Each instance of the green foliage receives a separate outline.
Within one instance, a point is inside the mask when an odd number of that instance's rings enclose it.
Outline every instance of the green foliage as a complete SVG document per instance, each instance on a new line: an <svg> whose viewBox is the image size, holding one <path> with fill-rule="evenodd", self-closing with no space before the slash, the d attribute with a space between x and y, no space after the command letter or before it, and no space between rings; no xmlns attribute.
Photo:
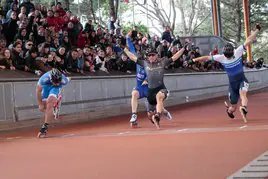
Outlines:
<svg viewBox="0 0 268 179"><path fill-rule="evenodd" d="M43 5L50 6L56 2L53 0L31 0L31 2L35 4L39 4ZM58 2L61 2L63 6L64 9L65 7L65 1L61 0L58 0ZM74 0L69 0L70 5L72 3L73 3Z"/></svg>
<svg viewBox="0 0 268 179"><path fill-rule="evenodd" d="M260 58L264 58L265 62L268 63L268 56L266 55L268 50L268 45L267 47L268 41L268 30L267 30L261 34L261 35L257 37L257 43L255 43L252 45L253 59L256 60Z"/></svg>
<svg viewBox="0 0 268 179"><path fill-rule="evenodd" d="M148 27L142 24L140 23L142 22L139 22L135 24L137 27L138 31L144 34L147 34L149 31ZM133 23L128 22L128 23L123 25L123 30L126 32L128 32L133 29Z"/></svg>

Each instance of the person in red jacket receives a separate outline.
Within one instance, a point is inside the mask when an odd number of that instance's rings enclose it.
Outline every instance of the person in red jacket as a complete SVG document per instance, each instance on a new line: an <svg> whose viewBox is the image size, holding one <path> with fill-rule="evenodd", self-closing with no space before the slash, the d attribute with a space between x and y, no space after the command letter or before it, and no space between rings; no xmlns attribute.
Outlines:
<svg viewBox="0 0 268 179"><path fill-rule="evenodd" d="M54 15L52 10L48 10L47 15L46 21L47 20L48 27L55 26L55 20Z"/></svg>
<svg viewBox="0 0 268 179"><path fill-rule="evenodd" d="M87 42L86 32L81 30L79 34L77 43L78 47L79 48L83 49L85 46Z"/></svg>
<svg viewBox="0 0 268 179"><path fill-rule="evenodd" d="M57 10L54 14L54 20L55 28L55 32L60 32L58 31L62 30L62 27L64 23L64 20L59 16L59 12Z"/></svg>
<svg viewBox="0 0 268 179"><path fill-rule="evenodd" d="M62 6L61 2L57 2L56 9L59 13L59 17L63 17L67 14L66 13L62 7Z"/></svg>

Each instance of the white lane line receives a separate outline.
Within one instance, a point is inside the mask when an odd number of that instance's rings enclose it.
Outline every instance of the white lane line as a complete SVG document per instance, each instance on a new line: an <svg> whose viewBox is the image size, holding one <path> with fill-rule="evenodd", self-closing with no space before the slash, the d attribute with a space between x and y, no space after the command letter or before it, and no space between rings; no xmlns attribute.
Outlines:
<svg viewBox="0 0 268 179"><path fill-rule="evenodd" d="M247 125L242 125L244 126L238 127L241 129L248 127Z"/></svg>
<svg viewBox="0 0 268 179"><path fill-rule="evenodd" d="M234 131L232 132L247 131L248 131L268 130L268 125L252 126L248 125L244 125L242 126L230 127L202 128L188 128L180 129L182 128L174 129L168 129L160 131L156 130L134 131L126 131L110 133L102 133L82 134L84 135L77 134L67 134L56 137L57 138L79 137L106 137L127 136L143 136L162 135L186 133L208 133L223 132L227 132ZM12 137L8 137L10 138L6 138L5 137L6 141L11 141L15 139L26 140L31 140L35 138Z"/></svg>
<svg viewBox="0 0 268 179"><path fill-rule="evenodd" d="M5 139L8 140L19 139L23 137L18 136L16 137L9 137Z"/></svg>
<svg viewBox="0 0 268 179"><path fill-rule="evenodd" d="M190 129L180 129L176 130L177 132L181 132L189 130Z"/></svg>
<svg viewBox="0 0 268 179"><path fill-rule="evenodd" d="M121 132L117 134L120 135L131 133L128 131L124 132Z"/></svg>
<svg viewBox="0 0 268 179"><path fill-rule="evenodd" d="M61 136L61 138L65 138L74 136L76 134L68 134Z"/></svg>

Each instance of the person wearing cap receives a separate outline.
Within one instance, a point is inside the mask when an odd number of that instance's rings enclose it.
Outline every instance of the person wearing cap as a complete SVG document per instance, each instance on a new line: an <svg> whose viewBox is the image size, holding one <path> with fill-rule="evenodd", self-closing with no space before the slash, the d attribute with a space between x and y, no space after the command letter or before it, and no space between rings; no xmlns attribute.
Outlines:
<svg viewBox="0 0 268 179"><path fill-rule="evenodd" d="M124 50L128 57L136 63L144 67L145 71L147 75L148 83L148 96L147 98L149 105L153 106L156 105L156 113L153 115L152 120L154 124L159 130L160 126L160 118L164 108L164 101L167 97L168 95L168 91L164 83L164 68L169 64L175 61L180 58L184 51L187 46L187 43L184 48L183 48L170 58L164 57L166 58L160 58L157 56L157 52L154 48L150 47L148 49L146 52L146 59L145 61L142 57L138 57L129 51L127 47Z"/></svg>

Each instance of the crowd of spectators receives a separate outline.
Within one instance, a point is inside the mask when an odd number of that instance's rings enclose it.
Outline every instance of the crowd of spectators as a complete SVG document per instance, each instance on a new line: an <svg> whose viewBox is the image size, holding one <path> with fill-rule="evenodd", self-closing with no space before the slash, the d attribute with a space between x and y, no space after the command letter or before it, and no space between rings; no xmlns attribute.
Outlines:
<svg viewBox="0 0 268 179"><path fill-rule="evenodd" d="M168 26L166 28L161 37L144 34L138 31L137 27L134 27L130 33L123 31L120 26L116 27L116 20L112 17L106 27L99 25L95 25L89 19L84 28L77 17L70 11L62 8L62 4L59 2L48 7L38 4L34 4L28 0L23 0L22 4L16 0L1 0L0 31L0 69L20 70L40 75L48 71L53 68L57 68L67 75L75 73L82 74L88 74L100 71L111 73L118 71L128 74L135 73L136 65L124 54L123 50L126 44L126 35L130 35L138 55L143 55L149 45L150 46L157 49L159 57L170 57L183 47L179 36L173 37ZM188 38L185 42L191 44L180 59L166 67L166 69L186 69L194 71L209 71L222 70L222 66L216 62L193 63L192 59L201 55L199 47L195 46ZM210 53L217 54L217 47Z"/></svg>

